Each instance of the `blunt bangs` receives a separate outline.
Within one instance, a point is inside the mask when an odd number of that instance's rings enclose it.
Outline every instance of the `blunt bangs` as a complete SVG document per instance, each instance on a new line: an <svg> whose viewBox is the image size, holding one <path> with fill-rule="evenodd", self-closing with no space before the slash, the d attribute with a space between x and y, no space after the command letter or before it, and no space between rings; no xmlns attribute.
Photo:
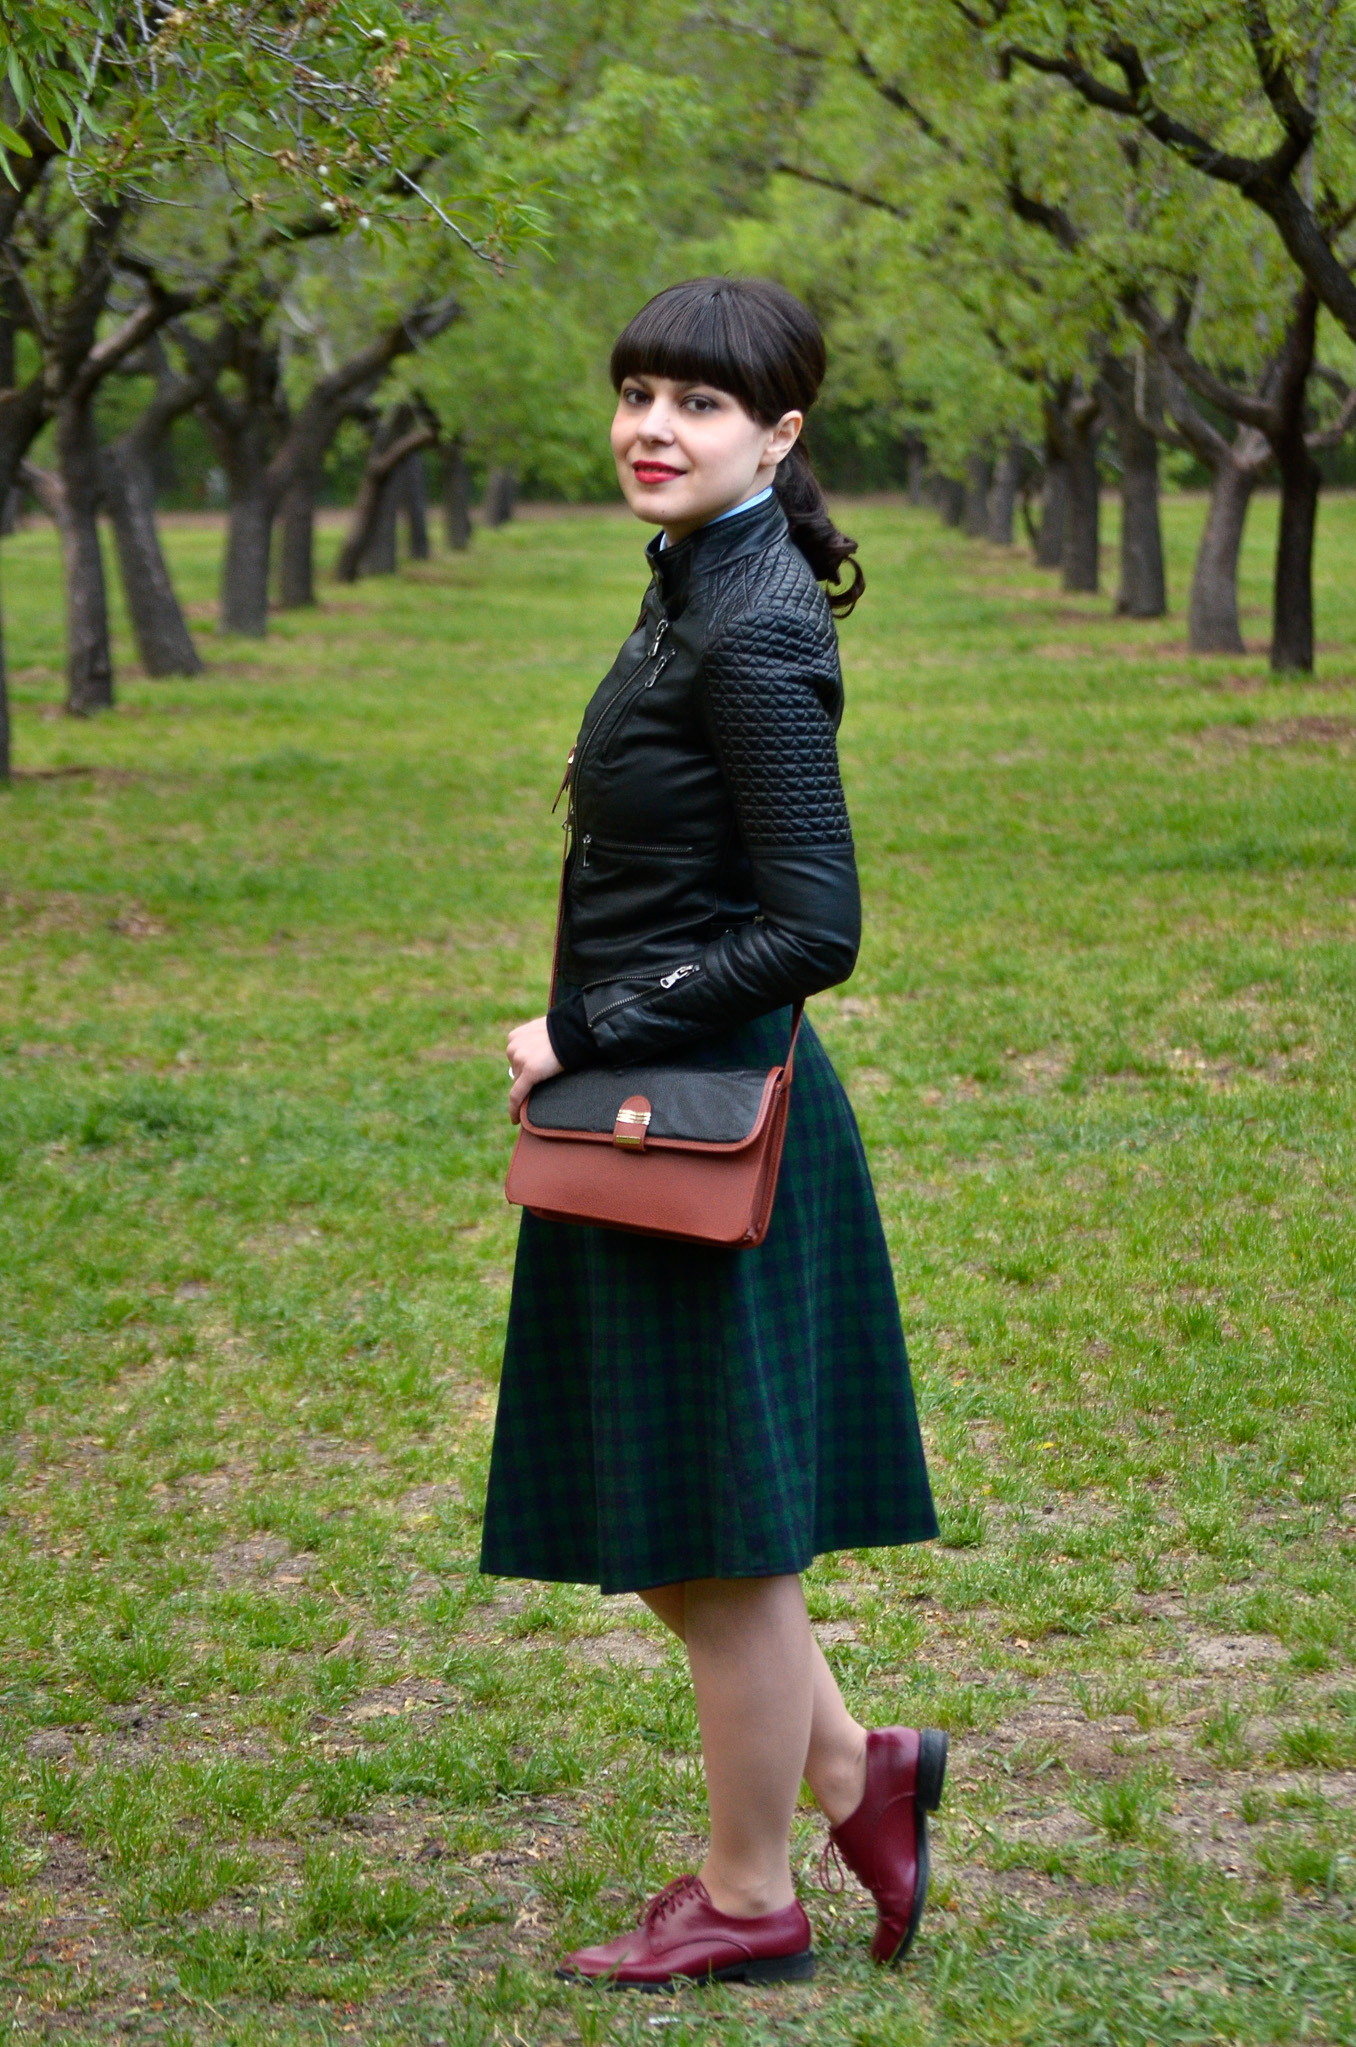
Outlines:
<svg viewBox="0 0 1356 2047"><path fill-rule="evenodd" d="M788 409L806 410L813 400L824 372L822 339L803 307L787 292L770 282L709 277L669 287L642 307L619 336L610 359L611 380L618 391L627 376L659 376L678 382L705 383L736 398L746 411L765 425L774 425Z"/></svg>

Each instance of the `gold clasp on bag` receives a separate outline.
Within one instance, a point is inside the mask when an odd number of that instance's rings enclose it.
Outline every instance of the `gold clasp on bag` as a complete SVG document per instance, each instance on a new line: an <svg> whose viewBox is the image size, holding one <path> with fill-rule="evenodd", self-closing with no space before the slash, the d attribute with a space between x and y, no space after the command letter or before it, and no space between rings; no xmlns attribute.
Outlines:
<svg viewBox="0 0 1356 2047"><path fill-rule="evenodd" d="M640 1150L645 1149L646 1135L652 1112L650 1103L644 1096L634 1096L626 1100L618 1111L614 1124L613 1143L620 1148Z"/></svg>

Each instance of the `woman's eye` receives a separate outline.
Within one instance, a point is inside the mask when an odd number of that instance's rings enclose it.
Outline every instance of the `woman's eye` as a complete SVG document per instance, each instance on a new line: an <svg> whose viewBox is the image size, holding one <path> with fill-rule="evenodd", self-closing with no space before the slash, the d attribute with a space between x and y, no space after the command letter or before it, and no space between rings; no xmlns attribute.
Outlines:
<svg viewBox="0 0 1356 2047"><path fill-rule="evenodd" d="M707 397L694 394L685 402L689 408L699 412L709 412L717 409L714 401Z"/></svg>
<svg viewBox="0 0 1356 2047"><path fill-rule="evenodd" d="M630 405L637 405L647 403L649 394L639 387L628 387L624 393L625 402Z"/></svg>

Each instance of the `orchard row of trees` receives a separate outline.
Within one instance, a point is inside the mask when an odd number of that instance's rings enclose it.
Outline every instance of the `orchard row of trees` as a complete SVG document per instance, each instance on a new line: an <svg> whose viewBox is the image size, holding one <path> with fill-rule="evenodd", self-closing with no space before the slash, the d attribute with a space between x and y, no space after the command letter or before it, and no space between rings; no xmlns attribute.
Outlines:
<svg viewBox="0 0 1356 2047"><path fill-rule="evenodd" d="M1188 0L745 0L681 15L658 0L513 0L452 10L431 0L0 1L7 64L0 105L0 506L22 482L57 522L66 570L69 709L88 714L114 699L100 521L110 530L144 669L192 673L201 663L159 543L155 482L167 440L192 415L210 440L228 499L219 620L231 632L264 633L271 606L312 602L316 495L336 437L358 424L369 448L339 574L390 566L401 506L419 542L425 450L441 457L450 539L466 538L466 457L530 471L566 496L607 489L605 353L615 328L651 289L698 268L771 270L814 303L830 334L834 370L824 399L864 443L911 449L956 517L1009 541L1017 504L1033 501L1036 552L1076 590L1099 585L1099 477L1110 460L1123 498L1119 607L1149 617L1167 605L1158 512L1160 462L1195 461L1212 482L1189 604L1190 644L1201 653L1240 651L1236 564L1250 497L1265 478L1281 487L1271 660L1302 671L1313 663L1312 554L1323 455L1356 424L1356 0L1229 0L1209 11Z"/></svg>
<svg viewBox="0 0 1356 2047"><path fill-rule="evenodd" d="M1160 452L1192 457L1210 477L1212 492L1188 604L1190 644L1197 652L1240 652L1236 565L1249 499L1264 477L1281 486L1271 657L1275 668L1306 670L1313 662L1312 555L1324 450L1337 447L1356 422L1356 120L1356 7L1343 0L1275 7L1239 0L1206 11L1189 0L1097 0L1097 5L1048 5L1045 0L899 0L876 6L817 0L799 9L728 17L729 33L764 37L816 84L779 168L820 210L786 209L785 260L834 242L844 249L839 338L850 337L861 385L892 395L954 486L952 511L994 492L996 532L1006 535L1015 475L1038 454L1042 483L1037 549L1074 590L1098 587L1098 456L1109 449L1123 497L1119 607L1149 617L1166 607L1158 511Z"/></svg>

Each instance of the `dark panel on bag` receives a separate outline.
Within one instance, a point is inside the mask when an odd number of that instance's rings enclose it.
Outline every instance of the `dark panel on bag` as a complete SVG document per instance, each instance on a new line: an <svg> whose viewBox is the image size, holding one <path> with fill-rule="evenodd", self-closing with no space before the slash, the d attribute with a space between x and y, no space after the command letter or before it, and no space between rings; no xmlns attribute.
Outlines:
<svg viewBox="0 0 1356 2047"><path fill-rule="evenodd" d="M740 1143L750 1136L758 1119L768 1075L763 1070L705 1070L653 1067L619 1069L592 1068L560 1075L533 1088L527 1107L534 1129L612 1134L618 1111L631 1096L642 1095L652 1104L648 1136L700 1143Z"/></svg>

